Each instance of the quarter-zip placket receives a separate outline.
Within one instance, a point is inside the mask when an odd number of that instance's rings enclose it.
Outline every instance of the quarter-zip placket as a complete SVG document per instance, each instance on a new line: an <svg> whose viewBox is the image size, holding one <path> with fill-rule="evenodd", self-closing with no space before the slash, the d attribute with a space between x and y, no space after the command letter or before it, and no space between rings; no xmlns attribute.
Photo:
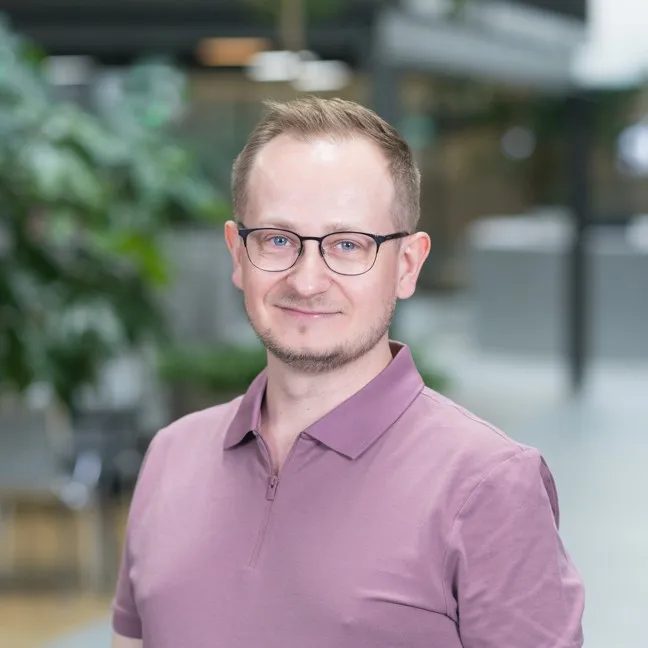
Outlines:
<svg viewBox="0 0 648 648"><path fill-rule="evenodd" d="M266 491L266 497L267 503L265 509L264 514L251 559L248 566L252 568L256 566L258 559L266 534L267 529L270 521L272 510L280 480L279 474L274 469L269 449L265 441L258 432L255 434L265 454L270 473L270 477L268 483ZM288 463L301 436L301 434L295 441L284 463L284 469Z"/></svg>

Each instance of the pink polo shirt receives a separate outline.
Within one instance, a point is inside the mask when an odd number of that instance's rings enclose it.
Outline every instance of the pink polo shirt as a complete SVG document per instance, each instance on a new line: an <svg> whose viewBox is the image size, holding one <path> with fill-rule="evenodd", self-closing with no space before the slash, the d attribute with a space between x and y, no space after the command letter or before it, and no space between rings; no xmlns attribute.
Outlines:
<svg viewBox="0 0 648 648"><path fill-rule="evenodd" d="M300 434L278 478L272 474L266 446L256 431L267 377L261 373L242 398L184 417L156 435L145 458L131 508L124 554L114 604L114 630L124 636L143 639L144 648L575 648L583 645L581 624L584 602L583 585L558 536L558 499L550 472L538 451L518 443L425 386L406 347L393 343L394 361L362 390Z"/></svg>

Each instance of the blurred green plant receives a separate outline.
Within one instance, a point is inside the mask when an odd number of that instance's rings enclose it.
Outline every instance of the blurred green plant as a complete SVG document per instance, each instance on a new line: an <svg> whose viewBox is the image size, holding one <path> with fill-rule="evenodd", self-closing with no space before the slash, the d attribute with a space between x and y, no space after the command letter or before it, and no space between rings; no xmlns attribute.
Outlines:
<svg viewBox="0 0 648 648"><path fill-rule="evenodd" d="M184 384L190 388L211 394L216 398L222 395L236 394L245 392L253 380L266 367L266 349L261 346L227 346L184 345L170 347L160 354L159 363L159 372L162 379L171 385Z"/></svg>
<svg viewBox="0 0 648 648"><path fill-rule="evenodd" d="M436 369L424 368L418 365L421 376L426 386L439 393L445 393L449 388L451 384L451 380L447 374Z"/></svg>
<svg viewBox="0 0 648 648"><path fill-rule="evenodd" d="M13 31L4 20L0 24L0 389L23 392L35 383L48 384L64 405L73 410L79 389L93 382L102 364L125 349L165 335L164 321L155 295L170 273L158 238L171 224L220 223L229 216L229 206L205 179L190 151L168 135L166 127L182 108L185 97L181 74L161 62L142 63L126 72L116 100L103 114L94 114L56 98L56 89L48 80L45 55Z"/></svg>
<svg viewBox="0 0 648 648"><path fill-rule="evenodd" d="M473 0L451 0L449 11L449 17L455 19L461 19L469 4L475 1Z"/></svg>
<svg viewBox="0 0 648 648"><path fill-rule="evenodd" d="M266 367L266 349L262 346L224 346L183 345L170 347L161 354L159 360L159 374L163 381L173 386L180 385L194 392L199 392L207 397L205 403L215 403L223 398L229 398L245 392L253 380ZM423 354L413 348L411 350L425 384L436 391L443 392L449 387L450 381L445 373L425 367L421 360Z"/></svg>

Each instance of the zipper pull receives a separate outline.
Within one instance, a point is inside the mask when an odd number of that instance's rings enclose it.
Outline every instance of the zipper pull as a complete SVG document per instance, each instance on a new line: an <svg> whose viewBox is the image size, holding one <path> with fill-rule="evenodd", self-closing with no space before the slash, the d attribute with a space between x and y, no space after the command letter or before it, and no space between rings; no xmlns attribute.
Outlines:
<svg viewBox="0 0 648 648"><path fill-rule="evenodd" d="M270 480L266 494L266 498L270 501L274 500L276 493L276 491L279 480L278 476L273 474Z"/></svg>

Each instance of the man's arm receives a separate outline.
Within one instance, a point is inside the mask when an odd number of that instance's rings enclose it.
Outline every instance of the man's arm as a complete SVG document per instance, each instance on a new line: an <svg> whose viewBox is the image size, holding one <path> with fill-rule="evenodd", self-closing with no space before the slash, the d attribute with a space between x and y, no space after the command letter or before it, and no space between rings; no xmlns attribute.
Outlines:
<svg viewBox="0 0 648 648"><path fill-rule="evenodd" d="M583 645L582 622L584 595L582 581L564 548L558 533L559 515L558 500L552 475L538 451L529 449L517 453L494 469L472 492L456 518L445 561L445 577L450 592L447 598L447 615L457 619L464 648L501 648L506 645L521 648L579 648Z"/></svg>
<svg viewBox="0 0 648 648"><path fill-rule="evenodd" d="M143 641L140 639L136 639L128 638L118 634L114 633L112 641L112 648L143 648Z"/></svg>
<svg viewBox="0 0 648 648"><path fill-rule="evenodd" d="M132 637L142 637L142 625L137 606L134 585L131 579L131 553L129 549L131 538L135 525L141 518L146 505L152 493L157 471L155 462L152 458L155 449L158 445L159 432L151 441L144 457L140 468L129 511L125 539L118 575L115 596L112 603L113 616L112 621L113 635L112 648L143 648L143 639L137 639Z"/></svg>

